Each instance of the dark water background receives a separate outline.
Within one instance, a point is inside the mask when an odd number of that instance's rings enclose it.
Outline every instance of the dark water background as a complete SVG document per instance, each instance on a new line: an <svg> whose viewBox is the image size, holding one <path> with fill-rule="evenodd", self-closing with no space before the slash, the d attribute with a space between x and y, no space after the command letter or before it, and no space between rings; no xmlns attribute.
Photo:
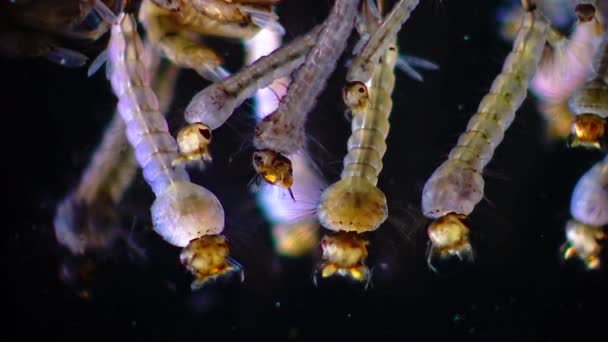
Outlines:
<svg viewBox="0 0 608 342"><path fill-rule="evenodd" d="M424 220L419 213L420 194L425 180L443 160L499 70L511 45L498 40L494 1L452 0L441 3L424 0L400 33L400 48L408 53L427 57L441 64L440 72L425 72L424 84L398 75L387 153L379 184L389 198L391 219L373 235L369 264L375 267L374 286L366 291L347 284L328 284L317 288L312 285L311 272L319 253L295 261L274 256L269 230L246 187L254 172L249 166L251 147L241 148L244 137L250 135L253 123L245 106L215 135L214 167L203 174L194 175L194 180L213 191L224 204L227 217L226 234L231 240L234 257L246 267L245 283L223 282L194 293L189 290L190 279L177 260L179 250L168 245L151 231L148 208L154 197L139 174L125 201L135 238L146 251L146 259L137 259L123 247L98 258L88 300L77 295L80 287L60 280L60 264L75 261L55 240L51 223L56 203L75 186L113 112L116 101L102 73L88 80L84 69L64 69L43 61L1 61L0 75L11 91L3 93L6 168L13 172L4 200L20 199L8 208L19 220L4 227L8 237L3 244L4 313L9 317L4 330L24 338L39 334L53 340L111 340L122 341L256 339L268 338L310 340L323 338L426 341L452 340L483 341L542 341L583 340L604 332L608 307L608 282L605 270L586 272L579 263L565 264L559 259L571 191L578 177L602 156L598 153L566 149L562 143L545 143L542 120L531 99L525 100L486 174L486 198L470 217L477 260L470 268L438 276L426 269ZM327 151L313 145L313 154L330 181L338 179L350 127L344 120L340 91L345 70L339 67L310 117L309 132ZM297 36L324 19L331 1L286 0L278 11L290 37ZM179 115L193 94L205 85L195 73L183 72L180 78L170 124L173 130L182 125ZM237 44L222 44L231 70L237 69L243 53ZM98 49L86 52L93 57Z"/></svg>

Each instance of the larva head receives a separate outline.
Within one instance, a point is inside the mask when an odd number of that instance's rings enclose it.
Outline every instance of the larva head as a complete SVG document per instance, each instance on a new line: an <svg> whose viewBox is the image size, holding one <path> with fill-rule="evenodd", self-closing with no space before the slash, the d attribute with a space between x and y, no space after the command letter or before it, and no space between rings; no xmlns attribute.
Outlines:
<svg viewBox="0 0 608 342"><path fill-rule="evenodd" d="M577 257L583 261L588 269L597 269L600 265L600 260L599 256L601 252L602 247L599 241L606 238L606 236L601 227L586 225L575 220L569 220L566 225L566 243L562 246L562 250L564 259L570 259L574 257Z"/></svg>
<svg viewBox="0 0 608 342"><path fill-rule="evenodd" d="M191 241L180 253L180 261L195 277L195 281L190 285L193 290L199 289L212 280L214 280L221 276L238 272L242 281L244 273L241 266L229 257L229 247L226 238L220 235L208 235Z"/></svg>
<svg viewBox="0 0 608 342"><path fill-rule="evenodd" d="M289 189L293 186L293 170L291 160L281 154L271 150L260 150L253 153L253 166L257 173L269 184L276 185Z"/></svg>
<svg viewBox="0 0 608 342"><path fill-rule="evenodd" d="M350 82L345 85L343 89L343 99L347 107L352 110L361 109L365 108L367 105L369 97L368 87L364 83L357 81L354 82Z"/></svg>
<svg viewBox="0 0 608 342"><path fill-rule="evenodd" d="M179 149L179 156L177 162L199 161L200 160L210 161L211 157L209 149L212 139L212 133L210 128L206 125L202 123L195 123L186 126L180 130L177 136L177 141Z"/></svg>
<svg viewBox="0 0 608 342"><path fill-rule="evenodd" d="M608 123L606 119L594 114L583 114L575 117L572 127L572 132L569 138L569 147L577 147L579 146L600 149L606 149L606 143L608 127Z"/></svg>
<svg viewBox="0 0 608 342"><path fill-rule="evenodd" d="M180 1L178 0L151 0L154 4L166 10L173 11L179 11L180 9Z"/></svg>
<svg viewBox="0 0 608 342"><path fill-rule="evenodd" d="M318 268L317 272L322 278L326 278L337 275L367 284L370 278L370 272L368 268L365 264L368 254L368 249L369 241L359 234L350 232L341 232L324 236L321 241L322 253L322 261Z"/></svg>
<svg viewBox="0 0 608 342"><path fill-rule="evenodd" d="M321 200L318 210L318 217L321 224L328 229L335 231L347 231L361 233L375 230L387 219L388 215L387 201L383 192L365 178L359 177L347 177L335 183L325 190L321 196Z"/></svg>
<svg viewBox="0 0 608 342"><path fill-rule="evenodd" d="M472 249L469 238L469 229L464 222L467 216L453 213L450 213L430 223L427 230L431 245L428 252L427 261L431 270L436 270L434 263L437 259L442 260L454 256L461 260L471 260L473 256Z"/></svg>

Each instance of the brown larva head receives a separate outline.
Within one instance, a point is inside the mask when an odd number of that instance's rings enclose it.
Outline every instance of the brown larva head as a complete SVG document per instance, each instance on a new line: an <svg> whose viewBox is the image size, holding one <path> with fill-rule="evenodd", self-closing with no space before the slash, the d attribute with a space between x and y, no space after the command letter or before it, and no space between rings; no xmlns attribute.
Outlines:
<svg viewBox="0 0 608 342"><path fill-rule="evenodd" d="M572 125L572 132L569 138L569 147L575 147L580 146L599 149L606 149L606 143L608 127L608 124L606 119L594 114L583 114L576 117Z"/></svg>
<svg viewBox="0 0 608 342"><path fill-rule="evenodd" d="M359 108L364 108L367 104L369 97L369 93L367 87L364 83L357 81L353 82L350 82L345 85L343 89L343 99L347 107L352 110Z"/></svg>
<svg viewBox="0 0 608 342"><path fill-rule="evenodd" d="M182 162L203 160L210 161L211 157L209 149L212 139L212 133L210 128L206 125L202 123L195 123L186 126L180 130L177 136L177 141L180 155L178 160Z"/></svg>
<svg viewBox="0 0 608 342"><path fill-rule="evenodd" d="M239 273L242 281L244 273L241 266L229 257L229 247L226 238L220 235L209 235L193 240L184 248L180 254L180 261L195 277L195 281L190 285L193 290L199 289L210 281L216 279L221 276L231 274L235 272Z"/></svg>
<svg viewBox="0 0 608 342"><path fill-rule="evenodd" d="M323 278L327 278L336 275L342 276L358 282L365 283L367 285L370 279L370 272L365 263L368 255L368 249L369 241L361 235L353 232L341 232L324 236L321 241L321 245L323 254L321 263L318 267L315 277L317 273Z"/></svg>
<svg viewBox="0 0 608 342"><path fill-rule="evenodd" d="M588 269L597 269L600 265L600 254L602 250L601 242L600 241L606 238L606 233L604 233L602 227L593 226L584 224L576 220L569 220L566 225L566 242L562 245L561 249L563 253L563 258L566 260L576 257L583 261Z"/></svg>
<svg viewBox="0 0 608 342"><path fill-rule="evenodd" d="M450 213L434 221L429 225L427 233L431 244L427 257L427 262L430 269L436 271L436 267L433 263L452 257L456 257L461 260L471 261L473 257L473 252L469 238L469 229L465 223L466 216L460 214Z"/></svg>
<svg viewBox="0 0 608 342"><path fill-rule="evenodd" d="M253 166L256 171L267 183L280 186L285 188L290 189L293 184L293 170L291 161L280 153L270 150L260 150L253 153Z"/></svg>

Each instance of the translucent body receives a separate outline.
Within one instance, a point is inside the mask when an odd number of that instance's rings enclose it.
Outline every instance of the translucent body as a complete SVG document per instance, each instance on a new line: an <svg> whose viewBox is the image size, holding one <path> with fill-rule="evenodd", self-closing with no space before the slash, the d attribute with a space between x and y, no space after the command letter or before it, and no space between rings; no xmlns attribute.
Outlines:
<svg viewBox="0 0 608 342"><path fill-rule="evenodd" d="M131 147L128 142L125 133L126 125L117 111L106 129L101 142L95 151L91 160L87 166L76 189L68 194L60 203L57 208L54 219L54 227L57 240L74 254L82 254L89 251L104 250L110 248L116 240L123 239L130 243L129 235L121 224L121 219L120 211L117 206L133 180L138 166ZM152 86L159 94L161 101L161 110L166 111L170 104L173 96L173 91L177 75L176 69L169 67L159 71L159 59L156 55L150 68L153 76Z"/></svg>
<svg viewBox="0 0 608 342"><path fill-rule="evenodd" d="M324 181L311 167L302 154L291 155L294 182L291 190L296 201L286 194L284 190L266 183L256 192L256 200L266 218L270 222L275 252L281 256L290 257L298 257L308 254L319 244L319 225L314 215L297 216L308 209L306 206L318 201L322 188L326 186ZM290 79L287 75L275 80L266 87L257 90L255 96L255 115L258 120L276 109L279 103L278 99L285 95ZM282 37L275 31L264 29L255 37L246 43L247 51L247 64L252 64L269 55L280 48ZM310 47L314 44L311 40Z"/></svg>
<svg viewBox="0 0 608 342"><path fill-rule="evenodd" d="M346 46L346 41L353 28L358 1L348 0L336 0L331 12L317 38L316 43L307 55L305 61L296 72L288 90L287 95L282 99L278 109L258 123L254 140L254 146L258 149L269 149L287 155L298 152L304 147L305 141L304 125L307 115L315 105L316 99L323 89L329 77L335 68L338 59Z"/></svg>
<svg viewBox="0 0 608 342"><path fill-rule="evenodd" d="M219 128L231 115L237 107L258 90L268 86L276 79L287 76L294 70L303 63L306 54L314 44L321 27L317 27L305 35L276 50L270 54L261 58L222 81L214 83L195 95L186 109L184 116L187 122L193 124L199 122L204 123L213 130Z"/></svg>
<svg viewBox="0 0 608 342"><path fill-rule="evenodd" d="M477 111L469 121L466 131L459 138L455 148L451 151L448 158L432 175L424 186L422 197L422 208L424 215L430 218L439 218L450 213L467 215L471 213L478 202L482 199L484 182L481 173L492 157L494 151L503 139L504 134L514 119L515 112L526 97L527 87L538 65L545 43L548 25L544 18L538 12L529 12L524 15L524 21L513 46L512 52L507 56L501 73L495 79L488 94L482 99Z"/></svg>
<svg viewBox="0 0 608 342"><path fill-rule="evenodd" d="M151 215L155 231L171 244L184 248L182 252L183 265L194 274L196 279L192 287L197 288L207 281L229 271L239 270L228 257L228 249L224 238L218 235L224 229L224 212L221 204L215 195L206 189L191 182L183 166L172 167L171 163L177 155L177 144L168 131L166 122L158 110L158 100L149 85L149 79L142 55L143 51L134 18L130 15L121 14L113 26L109 47L110 78L114 92L119 99L119 111L127 127L127 137L134 149L136 159L143 170L144 177L156 195L156 199L151 208Z"/></svg>
<svg viewBox="0 0 608 342"><path fill-rule="evenodd" d="M360 53L358 53L349 68L346 78L347 82L367 82L371 77L375 67L386 49L396 37L399 31L419 2L418 0L400 0L393 8L391 12L387 15L382 23L370 37Z"/></svg>
<svg viewBox="0 0 608 342"><path fill-rule="evenodd" d="M369 98L363 98L360 105L352 107L351 135L347 144L348 152L343 161L344 166L341 175L341 180L324 190L318 210L319 221L326 228L336 231L352 231L360 233L377 229L386 219L388 214L387 204L385 196L376 186L379 174L382 168L382 158L387 149L385 141L390 128L389 117L393 104L391 98L395 83L394 70L398 53L394 41L385 52L381 63L377 64L369 88L362 89L360 83L348 84L346 92L353 91L358 94L363 91L369 94Z"/></svg>

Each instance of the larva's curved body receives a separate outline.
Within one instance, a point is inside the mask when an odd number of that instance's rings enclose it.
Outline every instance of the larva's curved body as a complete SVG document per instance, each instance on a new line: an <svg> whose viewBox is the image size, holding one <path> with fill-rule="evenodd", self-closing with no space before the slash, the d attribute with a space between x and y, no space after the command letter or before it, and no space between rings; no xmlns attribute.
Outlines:
<svg viewBox="0 0 608 342"><path fill-rule="evenodd" d="M207 280L235 268L226 257L227 244L217 242L225 238L218 235L224 228L224 212L219 200L210 192L202 187L191 182L183 166L172 167L172 162L177 156L177 144L168 131L167 124L159 110L158 101L155 94L151 88L146 66L143 61L143 50L134 18L130 15L121 14L113 25L109 48L110 78L114 92L119 99L118 110L127 127L127 137L134 150L137 162L142 167L145 180L151 187L157 198L151 208L152 219L155 231L171 244L184 248L183 253L188 255L185 265L197 278L192 287L198 287ZM211 244L199 242L208 239L214 240ZM207 249L201 250L204 245Z"/></svg>
<svg viewBox="0 0 608 342"><path fill-rule="evenodd" d="M481 174L484 168L490 161L496 148L502 140L505 132L514 120L515 113L526 97L528 85L536 70L545 44L548 30L548 24L544 17L536 11L531 11L524 14L523 22L510 54L506 58L502 71L495 79L488 94L482 99L477 111L470 120L464 133L460 136L456 145L451 151L447 161L437 168L425 184L422 195L422 210L425 216L434 219L438 219L453 215L455 220L450 219L437 221L429 227L429 235L432 239L434 249L433 253L460 255L463 251L471 249L469 244L461 242L468 234L468 229L461 220L472 212L476 205L483 197L484 182ZM450 224L451 229L446 229L440 225L444 221ZM447 234L458 238L444 239Z"/></svg>
<svg viewBox="0 0 608 342"><path fill-rule="evenodd" d="M419 2L418 0L400 0L393 8L391 12L387 15L380 26L370 35L369 39L359 54L354 58L346 76L347 82L367 82L371 78L375 68L384 52L387 48L395 39L402 26L410 16L411 12L416 8Z"/></svg>
<svg viewBox="0 0 608 342"><path fill-rule="evenodd" d="M566 242L562 248L564 249L564 257L567 259L577 256L584 262L589 269L594 269L600 267L600 255L602 248L600 241L606 238L607 234L603 232L604 226L608 225L608 155L604 159L596 164L580 178L576 185L571 198L570 209L573 219L567 222L566 227Z"/></svg>
<svg viewBox="0 0 608 342"><path fill-rule="evenodd" d="M258 149L262 150L266 149L275 151L285 155L289 155L298 152L304 147L305 141L304 125L308 114L316 104L316 99L325 86L326 82L336 66L337 61L346 46L346 41L354 26L354 21L358 1L348 0L336 0L331 12L317 38L314 46L306 56L304 63L298 68L291 83L286 96L282 99L278 109L258 123L254 140L254 146Z"/></svg>
<svg viewBox="0 0 608 342"><path fill-rule="evenodd" d="M321 27L317 27L305 35L276 50L270 54L243 68L238 72L223 80L210 85L194 96L185 111L184 116L187 122L193 124L199 122L203 123L213 130L219 128L231 116L235 109L258 90L268 86L276 79L289 75L294 70L303 63L306 54L314 44Z"/></svg>

